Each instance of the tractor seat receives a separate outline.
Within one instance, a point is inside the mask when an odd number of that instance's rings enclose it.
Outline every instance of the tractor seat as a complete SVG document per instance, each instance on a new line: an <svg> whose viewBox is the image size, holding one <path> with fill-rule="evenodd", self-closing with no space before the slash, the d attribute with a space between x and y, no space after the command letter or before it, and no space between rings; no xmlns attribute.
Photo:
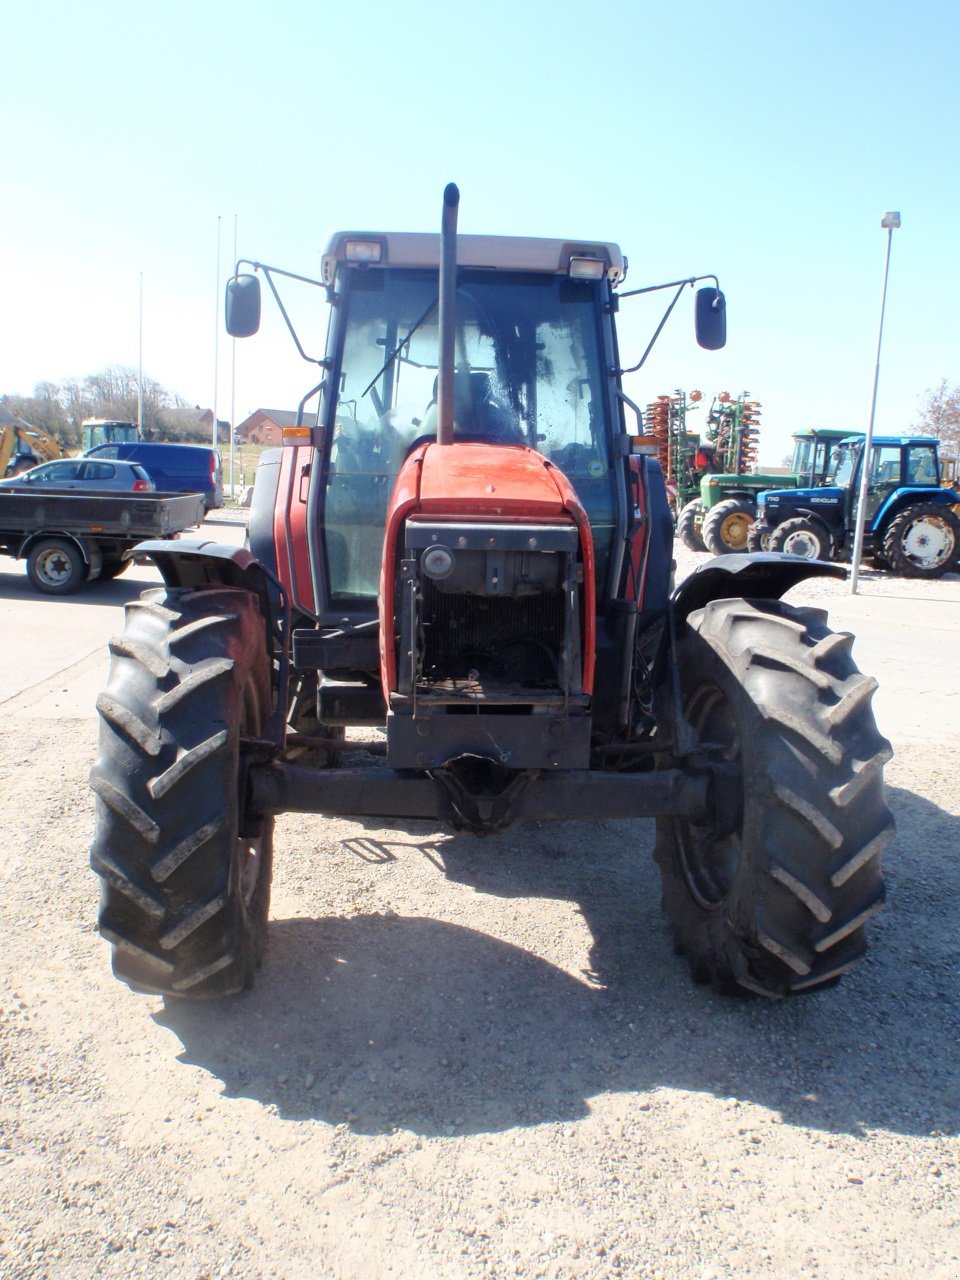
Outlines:
<svg viewBox="0 0 960 1280"><path fill-rule="evenodd" d="M490 374L481 371L457 370L454 379L454 436L456 440L472 440L519 444L524 442L520 428L510 412L495 395ZM428 437L436 437L438 425L437 387L439 379L435 379L433 397L426 411L418 433L418 440Z"/></svg>

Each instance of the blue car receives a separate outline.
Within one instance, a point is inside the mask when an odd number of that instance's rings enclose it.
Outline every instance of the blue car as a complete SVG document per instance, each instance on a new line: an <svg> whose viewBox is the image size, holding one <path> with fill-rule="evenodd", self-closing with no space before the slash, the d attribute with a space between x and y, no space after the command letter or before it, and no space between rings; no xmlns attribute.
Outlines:
<svg viewBox="0 0 960 1280"><path fill-rule="evenodd" d="M203 494L205 508L209 510L223 505L222 461L218 450L199 445L130 441L109 443L95 446L84 455L88 458L125 460L139 464L147 471L159 491L167 493L193 492Z"/></svg>

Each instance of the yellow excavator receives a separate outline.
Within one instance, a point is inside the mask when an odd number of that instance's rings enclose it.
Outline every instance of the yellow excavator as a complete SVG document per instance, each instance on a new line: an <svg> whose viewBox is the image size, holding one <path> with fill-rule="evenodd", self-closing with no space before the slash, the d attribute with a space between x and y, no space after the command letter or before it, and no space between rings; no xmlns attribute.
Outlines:
<svg viewBox="0 0 960 1280"><path fill-rule="evenodd" d="M0 418L0 476L6 477L16 475L42 462L57 459L65 456L63 449L51 435L19 418L8 414Z"/></svg>

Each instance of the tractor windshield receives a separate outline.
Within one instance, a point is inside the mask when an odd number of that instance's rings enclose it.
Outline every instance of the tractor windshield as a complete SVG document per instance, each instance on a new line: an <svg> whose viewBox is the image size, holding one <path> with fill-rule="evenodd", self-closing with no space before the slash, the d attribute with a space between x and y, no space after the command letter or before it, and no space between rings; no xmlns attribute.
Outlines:
<svg viewBox="0 0 960 1280"><path fill-rule="evenodd" d="M547 275L463 269L457 277L454 439L529 445L549 458L569 476L591 517L598 559L604 569L615 520L615 494L601 346L599 291L594 284ZM341 276L343 316L339 327L338 396L327 417L330 458L326 522L331 594L335 602L362 604L376 598L386 508L396 474L413 444L436 437L439 342L436 273L411 270L347 270Z"/></svg>
<svg viewBox="0 0 960 1280"><path fill-rule="evenodd" d="M843 444L838 449L839 458L834 477L834 483L841 487L849 487L853 481L862 448L859 444Z"/></svg>
<svg viewBox="0 0 960 1280"><path fill-rule="evenodd" d="M801 477L801 483L811 486L823 484L827 478L833 476L838 457L835 437L820 437L812 435L795 437L795 446L792 467L792 471Z"/></svg>
<svg viewBox="0 0 960 1280"><path fill-rule="evenodd" d="M814 466L815 439L811 437L797 437L795 441L794 452L791 469L795 473L805 477L813 473Z"/></svg>

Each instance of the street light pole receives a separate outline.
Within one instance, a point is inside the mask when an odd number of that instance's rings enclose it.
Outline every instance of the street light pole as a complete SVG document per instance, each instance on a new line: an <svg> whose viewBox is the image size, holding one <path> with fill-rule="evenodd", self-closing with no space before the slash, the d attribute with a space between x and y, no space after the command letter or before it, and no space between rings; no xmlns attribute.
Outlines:
<svg viewBox="0 0 960 1280"><path fill-rule="evenodd" d="M900 212L892 211L884 214L880 226L888 231L888 235L878 337L871 409L861 460L861 469L850 582L852 595L857 593L860 565L863 547L870 467L878 386L881 349L893 229L901 227Z"/></svg>

